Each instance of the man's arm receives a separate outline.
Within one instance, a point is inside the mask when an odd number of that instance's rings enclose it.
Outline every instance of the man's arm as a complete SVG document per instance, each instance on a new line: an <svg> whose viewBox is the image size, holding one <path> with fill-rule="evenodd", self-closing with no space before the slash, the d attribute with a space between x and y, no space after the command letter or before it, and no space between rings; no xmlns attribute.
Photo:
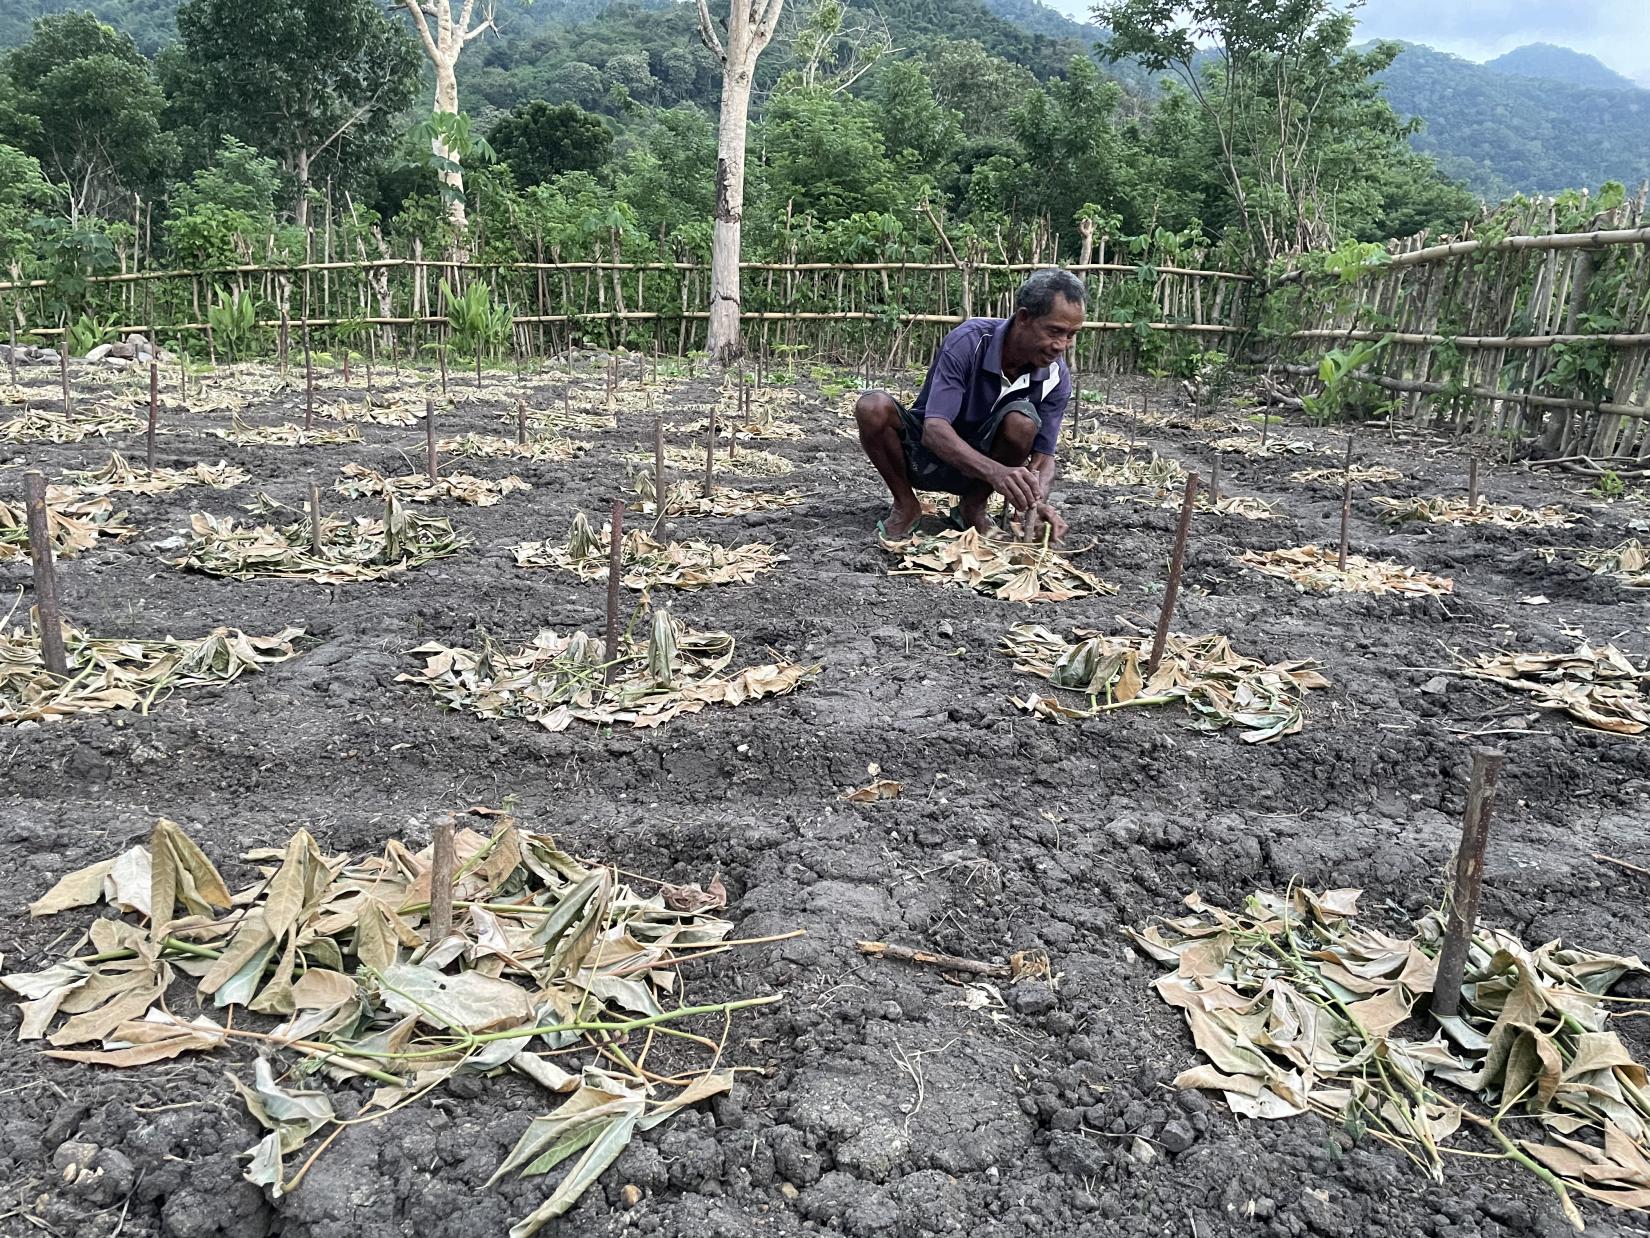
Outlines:
<svg viewBox="0 0 1650 1238"><path fill-rule="evenodd" d="M922 439L924 447L966 476L980 480L1005 497L1018 509L1027 510L1041 500L1038 477L1027 467L1011 468L977 451L961 439L950 422L930 416L924 422ZM1048 457L1050 476L1052 481L1052 457Z"/></svg>

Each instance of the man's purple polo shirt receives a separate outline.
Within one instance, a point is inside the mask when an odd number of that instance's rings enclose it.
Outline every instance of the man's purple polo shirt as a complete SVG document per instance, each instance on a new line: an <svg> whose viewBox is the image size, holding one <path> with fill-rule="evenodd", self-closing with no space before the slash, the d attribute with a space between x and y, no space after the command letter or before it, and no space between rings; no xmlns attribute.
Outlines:
<svg viewBox="0 0 1650 1238"><path fill-rule="evenodd" d="M949 421L965 441L971 441L973 431L989 420L998 403L1014 399L1029 399L1040 413L1041 425L1032 446L1035 452L1052 456L1072 385L1068 368L1058 359L1053 367L1039 367L1013 380L1005 380L1002 373L1002 350L1009 320L994 318L971 318L954 328L943 341L912 409L918 416Z"/></svg>

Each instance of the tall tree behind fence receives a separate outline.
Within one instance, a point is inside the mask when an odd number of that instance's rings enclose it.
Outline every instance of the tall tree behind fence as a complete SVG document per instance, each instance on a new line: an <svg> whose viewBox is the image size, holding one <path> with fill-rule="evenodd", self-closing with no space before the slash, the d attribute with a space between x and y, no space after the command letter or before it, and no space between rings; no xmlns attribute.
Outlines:
<svg viewBox="0 0 1650 1238"><path fill-rule="evenodd" d="M1316 375L1320 358L1332 348L1386 341L1362 372L1394 397L1393 421L1506 437L1509 450L1522 449L1547 459L1594 466L1650 459L1650 228L1643 227L1644 195L1599 210L1584 197L1519 203L1489 217L1466 239L1432 246L1417 238L1374 254L1350 248L1304 259L1267 293L1259 331L1275 345L1281 369L1296 376Z"/></svg>

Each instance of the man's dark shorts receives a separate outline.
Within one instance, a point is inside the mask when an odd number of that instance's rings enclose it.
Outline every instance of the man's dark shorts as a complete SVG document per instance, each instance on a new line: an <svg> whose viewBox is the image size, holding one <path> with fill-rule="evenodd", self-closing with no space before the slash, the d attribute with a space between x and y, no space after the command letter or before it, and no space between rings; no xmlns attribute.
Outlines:
<svg viewBox="0 0 1650 1238"><path fill-rule="evenodd" d="M924 418L895 401L901 417L901 433L907 476L914 489L962 495L966 490L980 486L977 479L968 478L928 450L922 443ZM988 420L975 427L964 442L980 454L990 455L1005 418L1011 412L1019 413L1032 421L1035 430L1041 428L1041 416L1030 400L1012 400L996 409Z"/></svg>

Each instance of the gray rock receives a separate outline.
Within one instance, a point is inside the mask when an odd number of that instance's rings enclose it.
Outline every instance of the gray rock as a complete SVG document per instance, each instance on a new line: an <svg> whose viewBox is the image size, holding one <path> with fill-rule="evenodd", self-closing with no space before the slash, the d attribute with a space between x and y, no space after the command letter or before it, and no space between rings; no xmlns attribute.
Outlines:
<svg viewBox="0 0 1650 1238"><path fill-rule="evenodd" d="M1172 1154L1177 1154L1191 1147L1196 1140L1196 1134L1191 1125L1179 1119L1168 1122L1159 1132L1158 1139L1166 1151Z"/></svg>
<svg viewBox="0 0 1650 1238"><path fill-rule="evenodd" d="M101 344L89 350L85 357L86 363L95 363L101 361L106 357L110 355L114 348L113 344Z"/></svg>

